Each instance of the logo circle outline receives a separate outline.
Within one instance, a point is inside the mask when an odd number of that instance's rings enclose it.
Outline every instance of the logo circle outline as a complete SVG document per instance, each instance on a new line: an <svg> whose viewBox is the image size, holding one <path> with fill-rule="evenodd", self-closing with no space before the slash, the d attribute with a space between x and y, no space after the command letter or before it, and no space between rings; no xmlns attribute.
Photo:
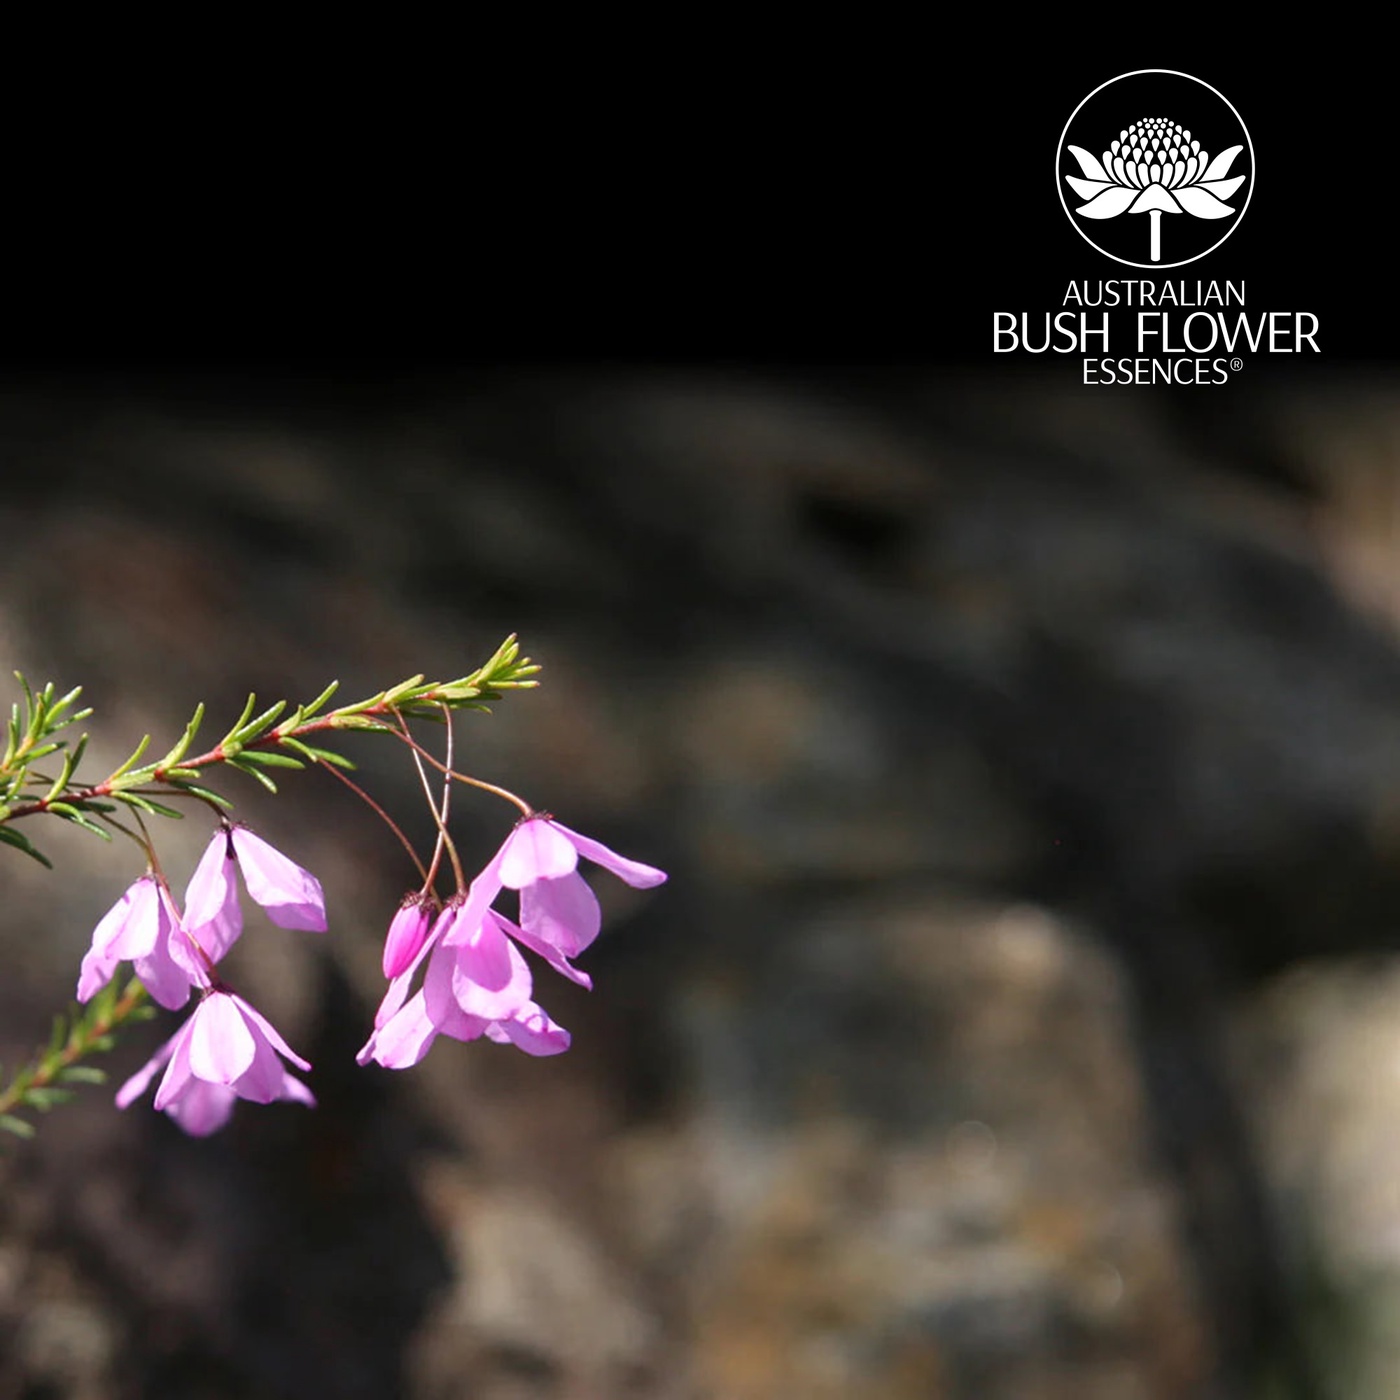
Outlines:
<svg viewBox="0 0 1400 1400"><path fill-rule="evenodd" d="M1232 102L1208 82L1178 70L1158 69L1142 69L1121 74L1102 83L1085 96L1077 105L1062 129L1055 153L1055 175L1057 195L1071 225L1090 247L1099 254L1123 265L1150 271L1163 271L1188 265L1214 252L1228 240L1244 217L1254 192L1257 169L1254 147L1246 125ZM1189 258L1173 263L1146 263L1134 262L1107 251L1092 240L1069 209L1064 193L1061 163L1068 131L1083 106L1105 89L1126 79L1145 75L1162 75L1182 78L1200 85L1224 103L1236 119L1244 136L1250 159L1250 172L1248 189L1244 203L1227 231L1211 246Z"/></svg>

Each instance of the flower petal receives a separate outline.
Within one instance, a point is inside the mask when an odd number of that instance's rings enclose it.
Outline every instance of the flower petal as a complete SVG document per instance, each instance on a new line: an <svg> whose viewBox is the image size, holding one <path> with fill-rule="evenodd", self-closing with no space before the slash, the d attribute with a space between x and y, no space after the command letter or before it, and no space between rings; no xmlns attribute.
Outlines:
<svg viewBox="0 0 1400 1400"><path fill-rule="evenodd" d="M229 832L221 828L215 832L191 878L185 893L184 927L214 963L221 960L242 932L242 918L234 872L237 865Z"/></svg>
<svg viewBox="0 0 1400 1400"><path fill-rule="evenodd" d="M225 1126L231 1115L237 1095L227 1086L192 1078L181 1096L168 1105L166 1112L186 1133L195 1136L207 1136Z"/></svg>
<svg viewBox="0 0 1400 1400"><path fill-rule="evenodd" d="M237 994L230 994L232 1000L246 1019L250 1021L255 1032L260 1032L282 1056L304 1070L311 1070L311 1064L292 1051L272 1024L250 1004Z"/></svg>
<svg viewBox="0 0 1400 1400"><path fill-rule="evenodd" d="M1226 217L1235 212L1232 208L1222 203L1213 195L1199 185L1182 187L1174 193L1187 212L1199 218L1216 219Z"/></svg>
<svg viewBox="0 0 1400 1400"><path fill-rule="evenodd" d="M1109 182L1109 178L1098 159L1085 149L1071 144L1067 149L1075 158L1079 164L1083 175L1089 179L1097 181Z"/></svg>
<svg viewBox="0 0 1400 1400"><path fill-rule="evenodd" d="M133 964L136 975L156 1002L167 1010L178 1010L187 1003L193 980L187 967L178 963L172 955L172 948L182 935L177 929L173 935L167 933L145 957L135 959Z"/></svg>
<svg viewBox="0 0 1400 1400"><path fill-rule="evenodd" d="M495 1027L512 1043L527 1053L536 1056L549 1056L565 1052L571 1044L570 1033L553 1021L538 1005L530 1001L513 1018L496 1022Z"/></svg>
<svg viewBox="0 0 1400 1400"><path fill-rule="evenodd" d="M192 1079L189 1057L189 1047L194 1017L190 1016L170 1042L172 1048L165 1073L154 1097L154 1108L162 1110L183 1095Z"/></svg>
<svg viewBox="0 0 1400 1400"><path fill-rule="evenodd" d="M1072 176L1065 176L1065 180L1071 186L1081 199L1090 200L1096 195L1107 189L1115 187L1111 182L1087 180Z"/></svg>
<svg viewBox="0 0 1400 1400"><path fill-rule="evenodd" d="M430 962L423 986L426 1012L439 1028L450 1020L454 1007L470 1016L490 1021L511 1015L529 1000L532 984L528 966L495 922L488 917L479 925L472 940L449 948L445 942Z"/></svg>
<svg viewBox="0 0 1400 1400"><path fill-rule="evenodd" d="M115 1096L115 1104L120 1109L125 1109L145 1092L156 1072L171 1058L181 1031L177 1031L155 1053L140 1070L125 1081Z"/></svg>
<svg viewBox="0 0 1400 1400"><path fill-rule="evenodd" d="M323 892L319 881L246 827L236 826L231 829L231 838L249 895L265 909L270 919L282 928L325 932L327 925Z"/></svg>
<svg viewBox="0 0 1400 1400"><path fill-rule="evenodd" d="M1202 181L1213 181L1222 179L1227 176L1230 168L1235 158L1243 149L1243 145L1236 145L1223 150L1211 160L1202 177Z"/></svg>
<svg viewBox="0 0 1400 1400"><path fill-rule="evenodd" d="M560 879L542 880L523 889L520 895L520 920L522 927L542 942L551 946L566 958L576 956L594 941L601 927L601 910L596 896L582 876L575 872Z"/></svg>
<svg viewBox="0 0 1400 1400"><path fill-rule="evenodd" d="M376 1030L381 1029L403 1006L417 969L452 928L459 907L449 904L438 915L428 936L408 966L391 981L376 1012L374 1024ZM357 1061L365 1065L372 1056L373 1035L360 1052Z"/></svg>
<svg viewBox="0 0 1400 1400"><path fill-rule="evenodd" d="M1198 187L1206 190L1217 198L1223 201L1231 198L1244 182L1246 178L1245 176L1238 176L1229 179L1206 182L1201 182Z"/></svg>
<svg viewBox="0 0 1400 1400"><path fill-rule="evenodd" d="M439 1032L424 1008L424 993L420 990L381 1028L376 1030L371 1037L372 1048L361 1063L367 1063L370 1058L388 1069L405 1069L420 1062L427 1053Z"/></svg>
<svg viewBox="0 0 1400 1400"><path fill-rule="evenodd" d="M140 884L151 881L151 876L144 876L127 888L116 902L100 920L93 933L90 945L90 952L110 955L112 947L120 938L130 913L133 899ZM121 958L113 956L114 965Z"/></svg>
<svg viewBox="0 0 1400 1400"><path fill-rule="evenodd" d="M146 955L154 948L163 931L168 931L169 917L162 902L154 877L146 876L135 882L128 890L129 901L124 918L108 946L110 951L121 960L132 960Z"/></svg>
<svg viewBox="0 0 1400 1400"><path fill-rule="evenodd" d="M231 1085L251 1067L256 1051L256 1042L247 1022L230 994L216 991L202 1000L192 1017L189 1044L189 1068L194 1077L210 1082Z"/></svg>
<svg viewBox="0 0 1400 1400"><path fill-rule="evenodd" d="M593 985L591 977L586 973L574 967L557 948L532 934L529 929L517 925L495 911L491 911L490 917L496 919L506 932L518 942L541 957L558 973L591 991Z"/></svg>
<svg viewBox="0 0 1400 1400"><path fill-rule="evenodd" d="M269 1103L281 1097L286 1071L271 1043L265 1039L254 1036L255 1049L252 1064L230 1086L238 1097L259 1103Z"/></svg>
<svg viewBox="0 0 1400 1400"><path fill-rule="evenodd" d="M1154 181L1137 195L1129 209L1130 213L1139 213L1157 210L1175 215L1182 212L1173 196L1161 184Z"/></svg>
<svg viewBox="0 0 1400 1400"><path fill-rule="evenodd" d="M625 858L599 842L575 832L557 821L549 824L565 836L579 854L601 866L634 888L650 888L665 882L668 877L666 872L646 864ZM1131 197L1131 191L1125 191L1126 196Z"/></svg>
<svg viewBox="0 0 1400 1400"><path fill-rule="evenodd" d="M279 1096L282 1100L298 1102L310 1107L315 1107L317 1102L311 1090L304 1083L285 1070L282 1091Z"/></svg>
<svg viewBox="0 0 1400 1400"><path fill-rule="evenodd" d="M503 887L501 870L511 838L508 838L489 863L471 883L465 901L455 904L450 900L439 920L444 944L450 945L461 943L469 938Z"/></svg>
<svg viewBox="0 0 1400 1400"><path fill-rule="evenodd" d="M560 877L575 869L577 862L577 852L575 846L555 823L543 817L533 817L519 823L501 848L500 880L507 888L520 889L538 879Z"/></svg>
<svg viewBox="0 0 1400 1400"><path fill-rule="evenodd" d="M84 955L80 969L80 975L76 991L76 999L81 1003L85 1003L110 981L115 972L120 960L115 954L93 947Z"/></svg>

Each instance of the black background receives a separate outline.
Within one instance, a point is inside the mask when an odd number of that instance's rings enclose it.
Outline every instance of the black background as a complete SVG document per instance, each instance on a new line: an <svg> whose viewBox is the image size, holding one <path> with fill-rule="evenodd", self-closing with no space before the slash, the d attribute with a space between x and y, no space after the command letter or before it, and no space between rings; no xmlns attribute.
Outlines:
<svg viewBox="0 0 1400 1400"><path fill-rule="evenodd" d="M119 110L57 183L31 192L13 175L11 272L0 339L10 366L136 363L167 369L216 362L383 369L466 362L954 363L990 370L993 309L1058 309L1069 281L1144 274L1097 255L1068 224L1051 180L1063 124L1086 94L1120 73L1157 67L1187 72L1218 88L1238 109L1252 136L1259 174L1245 219L1222 249L1190 267L1190 276L1246 281L1248 309L1313 311L1328 364L1389 358L1394 286L1385 171L1391 141L1383 56L1359 41L1343 62L1329 60L1318 35L1223 46L1194 25L1174 45L1128 36L1090 52L1067 29L1046 40L1010 27L932 46L921 28L807 33L770 47L748 34L688 35L686 46L656 46L645 63L545 63L519 52L446 84L425 73L411 90L370 89L346 76L343 91L318 98L316 130L266 92L200 128L188 147L124 138Z"/></svg>

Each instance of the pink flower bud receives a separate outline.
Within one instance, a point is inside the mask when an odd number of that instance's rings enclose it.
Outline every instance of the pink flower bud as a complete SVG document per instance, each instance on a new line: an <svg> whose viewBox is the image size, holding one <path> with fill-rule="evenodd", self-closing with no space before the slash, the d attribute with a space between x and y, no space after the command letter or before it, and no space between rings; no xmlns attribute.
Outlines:
<svg viewBox="0 0 1400 1400"><path fill-rule="evenodd" d="M408 968L423 945L436 914L435 902L428 896L415 891L405 895L388 931L383 952L383 969L385 977L393 979Z"/></svg>

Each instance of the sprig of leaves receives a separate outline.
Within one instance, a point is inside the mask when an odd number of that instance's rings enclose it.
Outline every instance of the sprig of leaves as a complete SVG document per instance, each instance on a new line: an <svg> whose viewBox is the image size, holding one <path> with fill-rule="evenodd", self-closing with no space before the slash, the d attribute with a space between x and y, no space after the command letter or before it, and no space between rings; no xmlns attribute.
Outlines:
<svg viewBox="0 0 1400 1400"><path fill-rule="evenodd" d="M46 857L11 824L21 818L48 812L110 840L104 820L122 808L175 819L183 815L160 797L194 798L227 810L233 803L201 780L206 770L222 765L240 770L274 793L278 788L268 769L300 769L313 762L351 769L356 765L323 741L336 730L398 732L397 716L442 721L445 708L483 710L509 690L533 687L539 667L522 655L514 634L476 671L452 681L427 681L420 674L356 703L325 710L339 685L334 681L315 699L287 713L286 700L257 713L256 696L250 695L241 715L215 747L194 756L188 756L205 716L204 705L198 705L179 739L158 761L142 763L152 738L144 736L131 755L100 783L80 784L75 777L87 740L86 734L64 756L60 770L52 779L33 772L34 761L66 749L66 742L49 736L92 712L68 713L80 690L56 698L51 684L36 696L20 676L27 700L23 715L16 704L10 726L10 741L0 773L0 840L49 865ZM45 792L21 801L40 786Z"/></svg>
<svg viewBox="0 0 1400 1400"><path fill-rule="evenodd" d="M0 842L14 846L46 864L50 864L23 834L7 826L14 804L31 780L31 767L35 763L58 752L64 754L58 777L48 783L47 800L58 803L58 815L63 816L61 797L83 755L87 740L85 733L71 750L67 740L53 737L92 713L91 709L74 710L81 686L60 697L51 682L36 694L22 675L16 673L24 694L23 704L14 702L7 726L6 745L0 764Z"/></svg>
<svg viewBox="0 0 1400 1400"><path fill-rule="evenodd" d="M115 1043L113 1032L125 1023L152 1018L155 1012L141 983L133 977L122 991L114 979L85 1007L75 1006L69 1013L56 1016L49 1041L12 1078L0 1095L0 1129L25 1139L34 1136L34 1125L16 1113L25 1109L43 1112L72 1097L73 1085L105 1083L106 1075L101 1069L79 1063L90 1055L111 1050Z"/></svg>

